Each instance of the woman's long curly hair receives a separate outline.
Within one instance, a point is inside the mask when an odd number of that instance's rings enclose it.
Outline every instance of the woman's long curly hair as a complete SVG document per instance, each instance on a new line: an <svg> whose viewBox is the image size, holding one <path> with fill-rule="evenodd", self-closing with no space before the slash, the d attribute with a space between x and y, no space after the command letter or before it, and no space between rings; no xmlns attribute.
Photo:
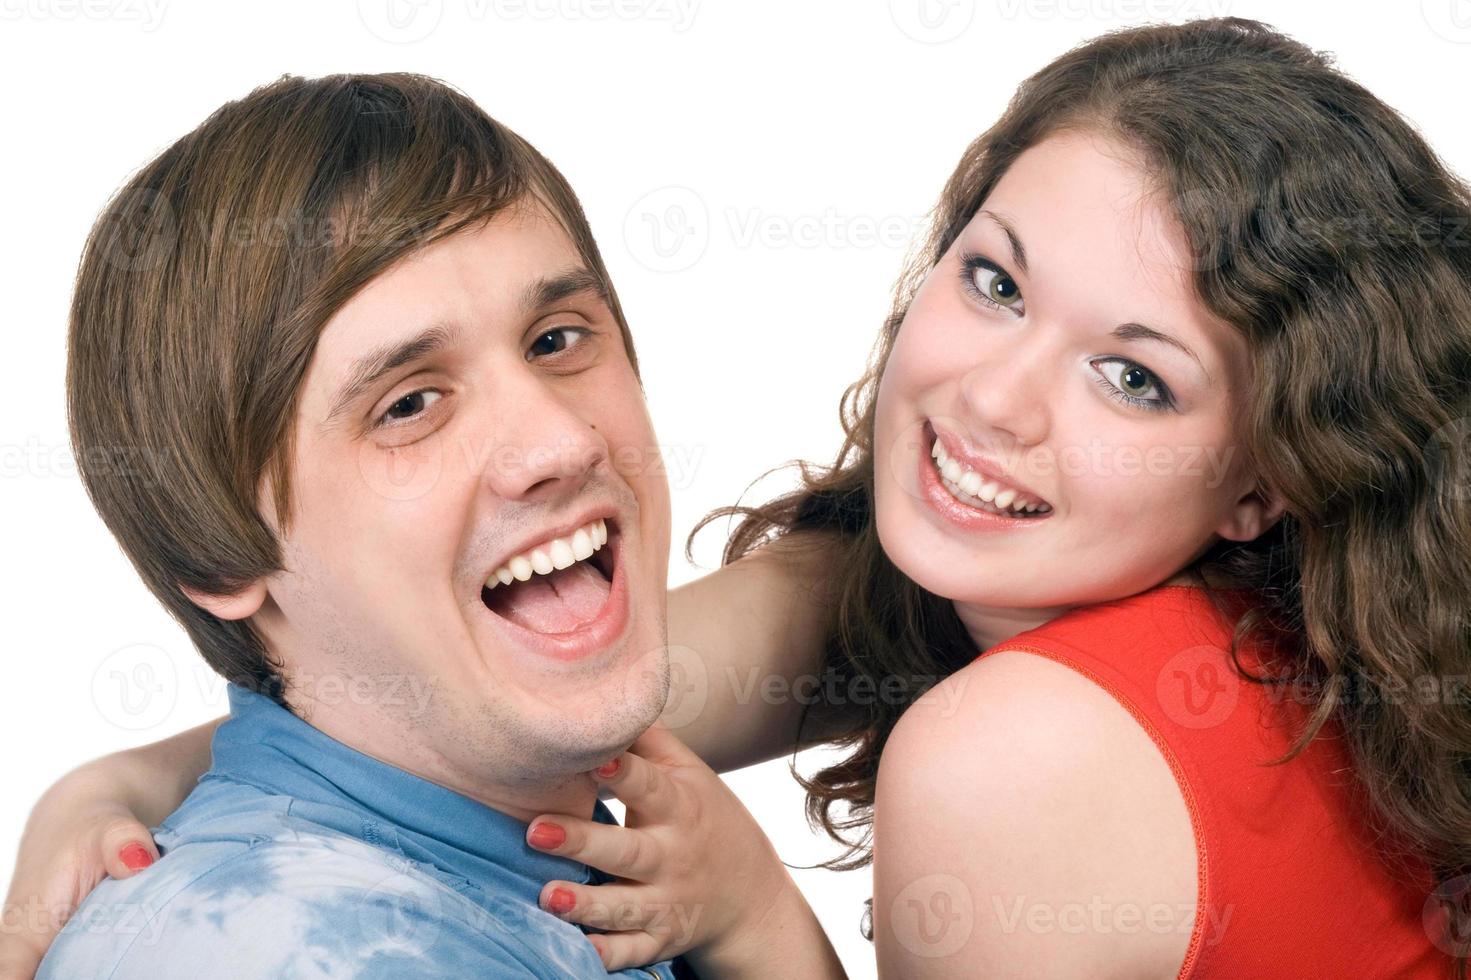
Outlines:
<svg viewBox="0 0 1471 980"><path fill-rule="evenodd" d="M1302 750L1330 718L1341 724L1361 782L1388 838L1429 859L1448 918L1448 941L1464 954L1471 931L1471 720L1466 687L1471 658L1471 429L1471 193L1402 116L1332 66L1331 59L1251 19L1219 18L1109 32L1070 51L1024 81L998 122L969 145L937 204L929 237L904 272L866 374L844 393L840 407L846 438L832 466L801 465L801 487L763 506L721 508L705 518L740 517L723 553L727 563L787 531L835 530L836 624L828 642L827 668L852 682L949 675L976 655L951 603L911 582L884 555L875 527L873 439L877 385L912 296L1020 153L1064 128L1109 135L1138 150L1192 245L1194 289L1206 310L1242 331L1255 367L1239 422L1241 448L1261 481L1286 499L1287 513L1251 543L1220 541L1189 569L1205 583L1250 589L1260 601L1236 620L1232 654L1248 639L1268 634L1285 669L1266 679L1309 691L1309 723L1284 762ZM848 848L828 867L857 868L870 862L872 809L880 753L905 704L870 698L863 725L839 743L852 752L806 779L808 817ZM1209 590L1223 612L1228 598Z"/></svg>

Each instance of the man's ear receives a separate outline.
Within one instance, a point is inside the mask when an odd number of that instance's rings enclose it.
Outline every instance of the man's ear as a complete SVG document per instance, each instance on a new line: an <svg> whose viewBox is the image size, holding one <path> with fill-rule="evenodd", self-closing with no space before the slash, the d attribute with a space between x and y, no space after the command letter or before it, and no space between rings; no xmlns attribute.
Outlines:
<svg viewBox="0 0 1471 980"><path fill-rule="evenodd" d="M1251 541L1267 531L1277 522L1286 510L1286 502L1281 494L1259 485L1239 499L1218 531L1221 537L1237 541Z"/></svg>
<svg viewBox="0 0 1471 980"><path fill-rule="evenodd" d="M248 618L256 612L264 602L267 596L266 582L262 577L236 593L225 595L211 595L180 585L180 589L189 600L221 620L239 620Z"/></svg>

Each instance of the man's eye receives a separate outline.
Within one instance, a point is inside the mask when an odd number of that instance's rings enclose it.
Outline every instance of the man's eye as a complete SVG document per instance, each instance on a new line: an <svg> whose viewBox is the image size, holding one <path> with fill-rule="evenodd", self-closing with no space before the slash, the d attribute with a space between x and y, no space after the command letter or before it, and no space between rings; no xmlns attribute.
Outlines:
<svg viewBox="0 0 1471 980"><path fill-rule="evenodd" d="M443 396L435 389L427 388L411 392L401 397L392 404L377 421L377 426L391 425L410 420L423 412L432 401L426 403L426 397L431 396L436 399Z"/></svg>
<svg viewBox="0 0 1471 980"><path fill-rule="evenodd" d="M544 332L531 344L527 354L527 360L557 354L574 347L583 342L590 332L586 328L576 327L563 327Z"/></svg>

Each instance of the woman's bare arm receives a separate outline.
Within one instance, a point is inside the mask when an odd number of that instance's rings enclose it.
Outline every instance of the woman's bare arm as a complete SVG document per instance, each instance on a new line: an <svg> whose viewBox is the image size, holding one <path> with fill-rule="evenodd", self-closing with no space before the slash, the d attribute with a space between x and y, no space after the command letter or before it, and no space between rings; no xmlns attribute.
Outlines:
<svg viewBox="0 0 1471 980"><path fill-rule="evenodd" d="M829 702L823 674L824 644L834 625L835 605L830 572L834 550L828 533L804 532L785 536L712 573L671 591L669 598L670 693L662 721L716 772L728 771L788 754L796 748L819 743L847 731L854 723L841 698ZM806 702L814 703L799 747L798 726Z"/></svg>

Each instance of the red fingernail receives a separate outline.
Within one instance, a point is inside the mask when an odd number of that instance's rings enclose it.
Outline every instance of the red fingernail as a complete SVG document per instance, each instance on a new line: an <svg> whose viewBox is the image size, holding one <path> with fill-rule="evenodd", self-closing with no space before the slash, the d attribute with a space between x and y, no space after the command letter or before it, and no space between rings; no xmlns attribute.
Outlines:
<svg viewBox="0 0 1471 980"><path fill-rule="evenodd" d="M138 871L150 866L153 862L153 857L141 844L134 842L121 849L119 856L122 862L129 870Z"/></svg>
<svg viewBox="0 0 1471 980"><path fill-rule="evenodd" d="M564 914L572 910L575 905L575 897L569 890L558 887L553 889L548 899L548 909L555 914Z"/></svg>
<svg viewBox="0 0 1471 980"><path fill-rule="evenodd" d="M621 763L620 759L616 758L599 767L595 771L596 775L600 778L606 779L610 778L618 772Z"/></svg>
<svg viewBox="0 0 1471 980"><path fill-rule="evenodd" d="M542 849L552 849L560 846L566 841L566 833L560 826L550 822L540 822L531 828L528 841L535 847Z"/></svg>

